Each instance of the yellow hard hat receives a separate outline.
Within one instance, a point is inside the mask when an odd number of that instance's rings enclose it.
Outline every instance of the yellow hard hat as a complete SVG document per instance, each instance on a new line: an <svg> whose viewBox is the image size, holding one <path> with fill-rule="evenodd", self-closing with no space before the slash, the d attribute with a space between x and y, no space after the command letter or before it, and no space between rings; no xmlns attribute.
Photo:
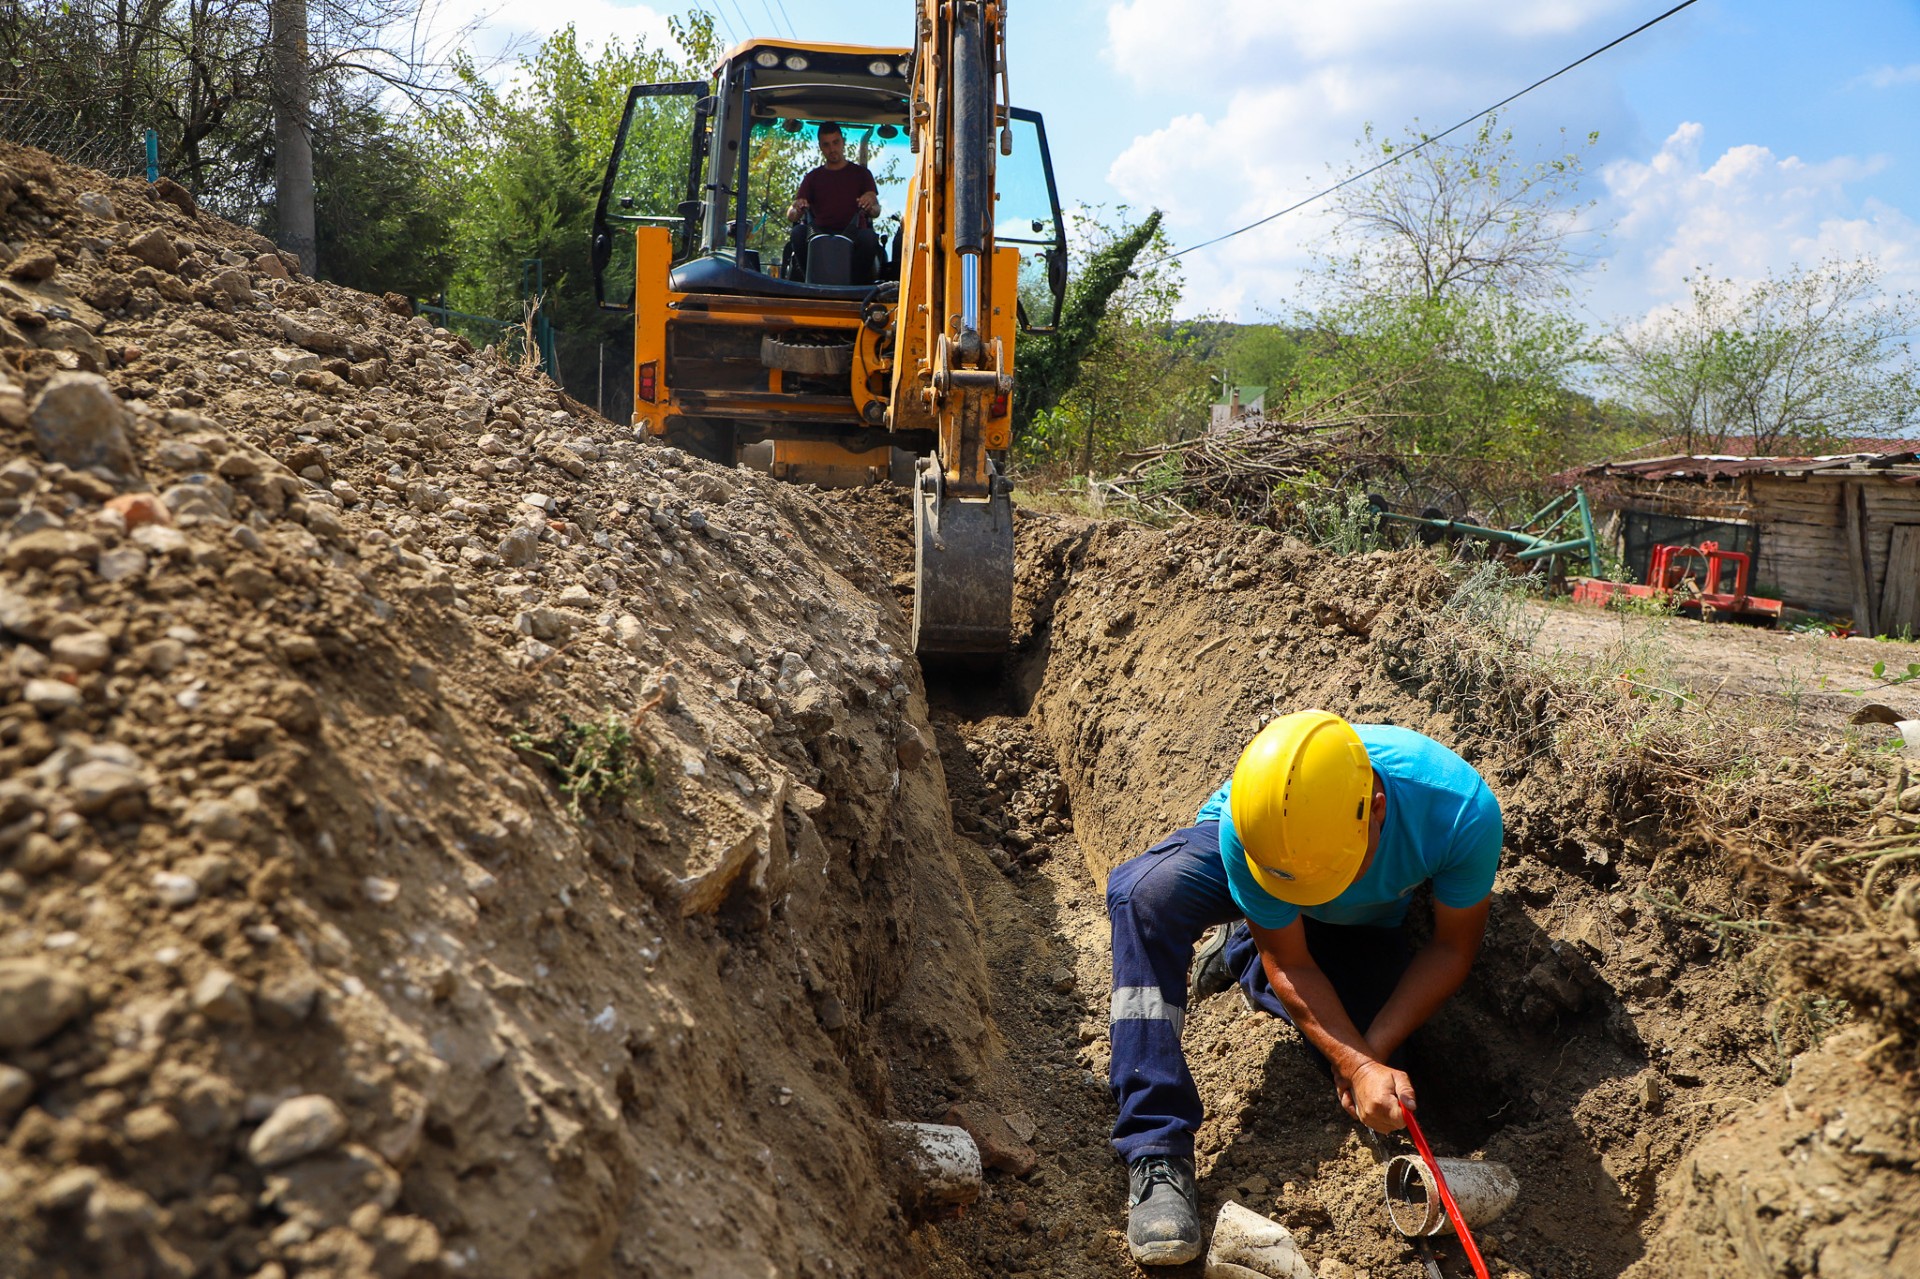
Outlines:
<svg viewBox="0 0 1920 1279"><path fill-rule="evenodd" d="M1350 723L1328 711L1310 710L1284 715L1268 723L1244 749L1233 771L1229 809L1254 879L1270 896L1302 907L1322 904L1341 894L1357 876L1368 849L1374 774L1364 745Z"/></svg>

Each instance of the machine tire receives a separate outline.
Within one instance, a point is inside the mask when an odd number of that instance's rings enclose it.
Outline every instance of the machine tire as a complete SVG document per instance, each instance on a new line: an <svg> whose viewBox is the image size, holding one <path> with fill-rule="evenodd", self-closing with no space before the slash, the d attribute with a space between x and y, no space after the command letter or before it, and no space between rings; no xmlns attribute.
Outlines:
<svg viewBox="0 0 1920 1279"><path fill-rule="evenodd" d="M769 335L762 338L761 357L764 366L808 376L822 377L846 374L851 371L854 351L852 343L827 342L787 341Z"/></svg>

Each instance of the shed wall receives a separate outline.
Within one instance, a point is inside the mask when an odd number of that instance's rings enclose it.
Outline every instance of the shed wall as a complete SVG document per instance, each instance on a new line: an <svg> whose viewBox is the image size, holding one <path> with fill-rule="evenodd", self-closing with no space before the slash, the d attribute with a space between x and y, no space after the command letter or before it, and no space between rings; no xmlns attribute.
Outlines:
<svg viewBox="0 0 1920 1279"><path fill-rule="evenodd" d="M1706 484L1668 481L1639 483L1619 476L1610 484L1606 504L1691 518L1749 520L1759 528L1759 559L1753 575L1757 593L1775 593L1791 605L1851 616L1856 609L1845 536L1846 519L1841 497L1849 484L1858 484L1865 497L1865 544L1870 591L1876 610L1883 597L1895 526L1920 524L1920 486L1897 483L1885 473L1852 471L1798 476L1753 475Z"/></svg>
<svg viewBox="0 0 1920 1279"><path fill-rule="evenodd" d="M1865 498L1864 539L1870 595L1876 607L1883 596L1894 527L1901 524L1920 525L1920 488L1855 475L1844 478L1754 476L1750 482L1751 517L1759 524L1761 553L1755 580L1776 590L1790 604L1850 615L1855 611L1846 540L1846 517L1842 499L1849 483L1857 483Z"/></svg>

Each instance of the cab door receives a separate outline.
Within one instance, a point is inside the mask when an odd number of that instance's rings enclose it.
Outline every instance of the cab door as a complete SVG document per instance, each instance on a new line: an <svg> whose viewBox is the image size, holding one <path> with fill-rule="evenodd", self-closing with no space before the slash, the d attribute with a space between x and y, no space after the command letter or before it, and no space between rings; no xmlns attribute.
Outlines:
<svg viewBox="0 0 1920 1279"><path fill-rule="evenodd" d="M998 159L995 177L997 200L994 231L995 244L1019 247L1022 255L1019 290L1022 326L1031 331L1049 331L1058 325L1066 286L1067 252L1062 218L1043 120L1039 112L1015 107L1009 111L1010 152ZM1047 316L1049 309L1052 317L1044 326L1032 324L1032 310ZM1051 308L1043 303L1050 294Z"/></svg>
<svg viewBox="0 0 1920 1279"><path fill-rule="evenodd" d="M705 205L700 197L700 173L708 150L713 101L708 81L643 84L630 89L596 206L591 251L596 299L603 309L632 310L635 285L634 229L645 224L677 229L676 262L693 254Z"/></svg>

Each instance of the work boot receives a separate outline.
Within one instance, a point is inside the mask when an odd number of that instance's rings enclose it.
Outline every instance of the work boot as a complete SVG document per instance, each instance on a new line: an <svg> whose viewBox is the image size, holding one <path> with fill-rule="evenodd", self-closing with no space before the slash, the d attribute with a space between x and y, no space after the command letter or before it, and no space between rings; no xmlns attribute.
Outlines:
<svg viewBox="0 0 1920 1279"><path fill-rule="evenodd" d="M1221 924L1211 928L1195 955L1190 982L1189 1008L1196 1005L1202 1000L1235 984L1233 976L1226 965L1224 953L1231 925Z"/></svg>
<svg viewBox="0 0 1920 1279"><path fill-rule="evenodd" d="M1201 1236L1192 1159L1164 1156L1144 1156L1129 1165L1129 1193L1128 1242L1133 1259L1141 1265L1176 1265L1192 1261L1200 1252Z"/></svg>

